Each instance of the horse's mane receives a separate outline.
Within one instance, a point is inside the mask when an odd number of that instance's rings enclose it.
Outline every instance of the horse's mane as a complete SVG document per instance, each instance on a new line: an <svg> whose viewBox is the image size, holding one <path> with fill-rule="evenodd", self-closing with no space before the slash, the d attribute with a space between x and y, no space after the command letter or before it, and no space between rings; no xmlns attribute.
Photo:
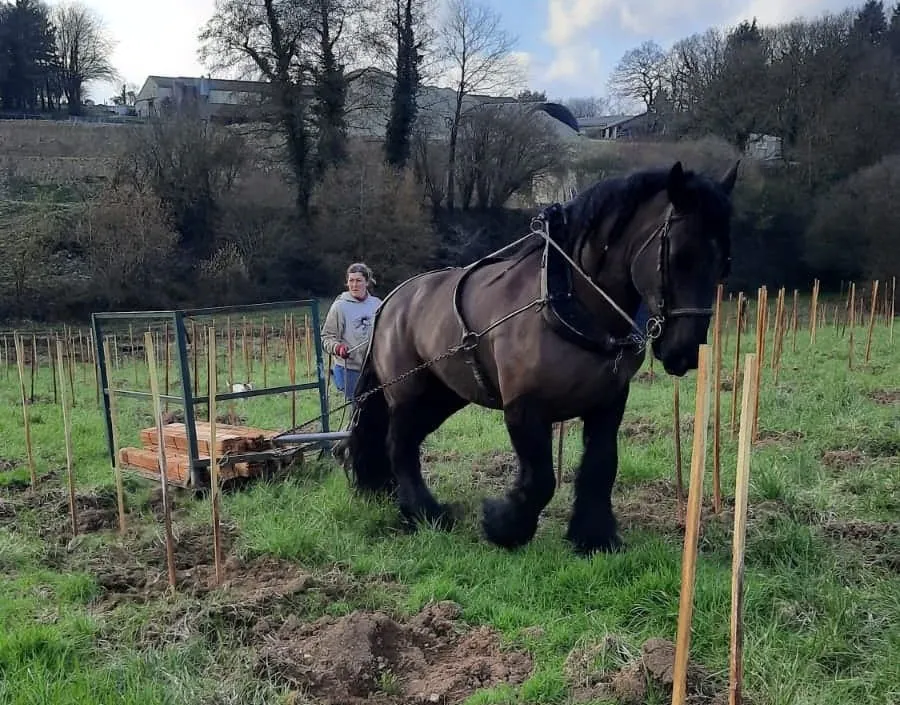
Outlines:
<svg viewBox="0 0 900 705"><path fill-rule="evenodd" d="M575 244L584 233L594 231L602 220L614 212L616 217L608 238L608 244L612 245L618 241L642 204L651 199L667 187L671 167L640 170L628 175L601 179L562 204L567 223L562 225L562 212L550 213L552 238L570 255ZM684 170L685 189L706 219L726 226L713 228L727 254L730 249L727 234L727 223L731 210L730 201L713 180L702 174L689 170ZM541 240L530 238L503 253L500 259L513 260L525 256L539 247Z"/></svg>
<svg viewBox="0 0 900 705"><path fill-rule="evenodd" d="M667 188L671 168L655 168L638 171L626 176L603 179L599 180L567 202L564 206L568 223L559 240L561 246L569 252L582 234L595 230L601 220L615 213L615 220L609 234L607 244L612 245L618 241L642 204L656 196L659 192ZM689 170L684 170L685 191L706 220L716 223L727 223L731 211L730 200L712 179L702 174ZM728 231L728 227L714 227L713 231L724 236ZM727 235L721 244L728 248Z"/></svg>

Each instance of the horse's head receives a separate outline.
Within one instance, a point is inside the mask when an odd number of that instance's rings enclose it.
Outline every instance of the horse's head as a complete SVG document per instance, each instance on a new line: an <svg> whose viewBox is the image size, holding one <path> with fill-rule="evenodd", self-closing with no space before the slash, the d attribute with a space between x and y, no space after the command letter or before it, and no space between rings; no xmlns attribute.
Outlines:
<svg viewBox="0 0 900 705"><path fill-rule="evenodd" d="M653 352L669 374L680 376L697 367L699 345L706 342L717 285L730 273L730 238L731 194L737 177L737 161L719 181L684 170L679 161L669 171L666 189L668 203L661 222L655 224L637 245L630 263L631 282L650 312L649 333L659 333L652 342Z"/></svg>

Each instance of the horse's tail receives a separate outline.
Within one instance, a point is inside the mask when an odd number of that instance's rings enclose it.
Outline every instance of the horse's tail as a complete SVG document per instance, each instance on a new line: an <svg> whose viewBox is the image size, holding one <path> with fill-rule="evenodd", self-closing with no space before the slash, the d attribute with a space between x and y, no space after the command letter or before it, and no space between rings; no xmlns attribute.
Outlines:
<svg viewBox="0 0 900 705"><path fill-rule="evenodd" d="M387 450L387 438L389 423L389 409L383 390L371 393L364 401L357 404L351 423L348 447L350 459L348 473L351 484L359 491L372 493L391 492L394 486L393 476ZM356 386L355 396L360 396L377 388L381 384L370 357L368 355Z"/></svg>

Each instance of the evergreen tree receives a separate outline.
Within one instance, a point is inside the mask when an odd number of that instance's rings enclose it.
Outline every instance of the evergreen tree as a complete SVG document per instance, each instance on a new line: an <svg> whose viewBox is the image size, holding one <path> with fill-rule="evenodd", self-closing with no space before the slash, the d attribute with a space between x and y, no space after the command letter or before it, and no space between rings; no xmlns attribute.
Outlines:
<svg viewBox="0 0 900 705"><path fill-rule="evenodd" d="M405 6L401 15L401 0L396 0L396 14L392 21L396 34L396 76L391 103L391 111L386 131L385 144L386 160L396 167L404 167L409 159L412 128L416 118L417 110L416 102L420 81L419 66L422 58L419 52L419 45L416 41L414 28L412 8L413 0L404 0Z"/></svg>

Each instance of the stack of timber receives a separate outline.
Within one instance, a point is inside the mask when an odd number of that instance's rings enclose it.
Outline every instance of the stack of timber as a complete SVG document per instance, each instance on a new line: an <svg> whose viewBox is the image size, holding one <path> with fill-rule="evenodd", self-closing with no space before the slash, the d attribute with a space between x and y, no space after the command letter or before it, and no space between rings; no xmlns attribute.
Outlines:
<svg viewBox="0 0 900 705"><path fill-rule="evenodd" d="M263 455L251 460L229 460L229 456L237 456L255 453L265 453L273 447L269 441L279 432L249 427L216 423L216 454L220 467L219 474L222 482L238 477L256 477L266 470L267 462ZM163 446L166 458L167 482L186 487L190 484L190 458L186 427L182 422L163 425ZM150 479L159 481L158 449L158 435L156 427L141 429L140 437L143 448L124 447L119 450L119 459L122 464ZM199 460L208 463L210 456L210 423L197 420L195 424Z"/></svg>

